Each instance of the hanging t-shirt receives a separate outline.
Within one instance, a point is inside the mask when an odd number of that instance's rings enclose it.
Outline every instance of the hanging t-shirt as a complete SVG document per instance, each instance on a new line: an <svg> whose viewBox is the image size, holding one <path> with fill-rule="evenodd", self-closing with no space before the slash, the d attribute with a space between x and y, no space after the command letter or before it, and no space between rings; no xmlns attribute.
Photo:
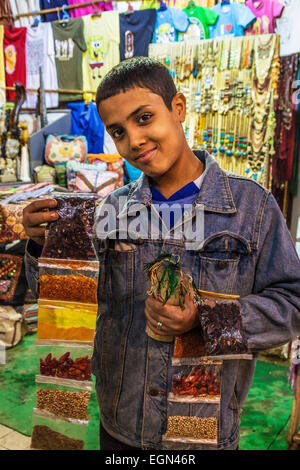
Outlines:
<svg viewBox="0 0 300 470"><path fill-rule="evenodd" d="M156 20L156 12L153 8L140 11L135 11L129 14L122 13L119 17L120 23L120 61L136 56L148 56L148 46L152 39Z"/></svg>
<svg viewBox="0 0 300 470"><path fill-rule="evenodd" d="M280 35L280 56L285 56L293 54L300 52L300 30L299 26L300 12L300 0L285 0L285 6L283 11L281 17L277 19L275 32Z"/></svg>
<svg viewBox="0 0 300 470"><path fill-rule="evenodd" d="M179 34L178 41L195 41L209 38L209 25L214 25L218 18L219 14L211 9L199 6L194 7L188 7L183 10L188 16L190 24L187 30L184 34Z"/></svg>
<svg viewBox="0 0 300 470"><path fill-rule="evenodd" d="M244 29L250 25L256 18L255 16L249 8L242 4L230 3L232 4L224 5L218 4L211 9L220 15L219 16L216 22L213 26L209 26L209 37L214 38L226 36L235 36L235 37L244 35Z"/></svg>
<svg viewBox="0 0 300 470"><path fill-rule="evenodd" d="M14 28L10 29L6 27L5 29L3 45L5 61L6 85L10 87L14 86L14 82L20 82L26 89L26 68L25 49L27 29L25 27L19 28ZM14 101L15 93L14 91L7 91L7 101Z"/></svg>
<svg viewBox="0 0 300 470"><path fill-rule="evenodd" d="M51 23L53 31L55 48L55 57L58 81L58 85L60 89L65 89L82 90L83 83L82 66L83 52L86 51L86 45L83 30L83 22L82 18L75 18L63 23L57 22L53 22ZM82 95L70 94L60 94L59 97L60 101L77 101L82 99Z"/></svg>
<svg viewBox="0 0 300 470"><path fill-rule="evenodd" d="M78 103L70 103L67 105L67 109L70 109L72 114L72 120L71 135L83 135L86 137L88 146L88 153L95 154L103 153L104 133L105 128L102 122L98 113L97 108L95 103L91 101L87 107L85 103L86 102L82 101Z"/></svg>
<svg viewBox="0 0 300 470"><path fill-rule="evenodd" d="M83 90L96 92L98 86L102 78L116 65L120 62L120 52L119 48L120 40L120 34L119 13L115 11L102 12L102 16L93 18L91 14L83 17L84 27L84 35L87 46L87 49L83 59Z"/></svg>
<svg viewBox="0 0 300 470"><path fill-rule="evenodd" d="M40 10L46 10L61 7L68 4L67 0L40 0ZM60 20L62 17L62 12L60 11L58 12L54 12L41 15L42 21L46 22L50 22ZM68 9L66 11L69 13Z"/></svg>
<svg viewBox="0 0 300 470"><path fill-rule="evenodd" d="M106 11L110 11L113 10L113 6L111 1L106 2L103 1L93 5L82 7L80 7L73 9L67 11L69 12L71 17L81 17L86 15L93 14L95 10L95 6L100 12ZM68 5L73 5L82 3L86 3L86 0L68 0Z"/></svg>
<svg viewBox="0 0 300 470"><path fill-rule="evenodd" d="M5 92L5 88L4 88L6 84L5 79L5 72L4 57L3 46L4 30L4 26L0 24L0 106L1 106L5 103L6 99Z"/></svg>
<svg viewBox="0 0 300 470"><path fill-rule="evenodd" d="M40 23L35 27L28 27L27 32L26 42L27 88L38 89L40 85L40 79L39 68L42 67L42 71L44 84L44 88L54 90L58 88L56 67L55 62L54 42L52 29L50 23ZM27 91L26 96L26 100L23 106L25 108L36 108L37 100L37 93ZM58 93L46 93L45 95L46 107L49 108L58 106Z"/></svg>
<svg viewBox="0 0 300 470"><path fill-rule="evenodd" d="M175 7L171 7L161 11L157 10L156 13L156 21L154 31L153 39L152 43L163 43L176 42L178 38L178 32L184 32L188 29L189 22L187 14L183 11Z"/></svg>
<svg viewBox="0 0 300 470"><path fill-rule="evenodd" d="M246 34L253 34L274 33L275 30L276 18L280 17L283 9L284 5L276 0L246 0L245 4L253 13L257 18L253 25L250 31L246 32Z"/></svg>

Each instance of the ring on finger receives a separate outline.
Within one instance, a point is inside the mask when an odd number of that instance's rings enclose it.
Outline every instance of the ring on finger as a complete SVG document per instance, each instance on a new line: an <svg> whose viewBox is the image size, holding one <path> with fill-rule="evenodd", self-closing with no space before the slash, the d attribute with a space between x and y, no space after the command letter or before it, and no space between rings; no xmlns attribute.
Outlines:
<svg viewBox="0 0 300 470"><path fill-rule="evenodd" d="M162 322L158 321L156 327L158 330L161 330L163 326Z"/></svg>

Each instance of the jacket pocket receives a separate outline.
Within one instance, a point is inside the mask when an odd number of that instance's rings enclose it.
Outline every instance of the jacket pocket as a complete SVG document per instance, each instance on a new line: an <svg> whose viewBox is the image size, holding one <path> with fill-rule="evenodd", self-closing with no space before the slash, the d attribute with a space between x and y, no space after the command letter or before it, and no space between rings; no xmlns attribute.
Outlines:
<svg viewBox="0 0 300 470"><path fill-rule="evenodd" d="M239 235L231 232L223 231L224 232L216 233L205 239L200 250L198 252L198 261L199 265L198 269L199 275L198 284L198 288L204 290L221 293L231 294L235 294L239 293L239 274L241 275L246 271L248 256L251 252L249 243L246 239Z"/></svg>

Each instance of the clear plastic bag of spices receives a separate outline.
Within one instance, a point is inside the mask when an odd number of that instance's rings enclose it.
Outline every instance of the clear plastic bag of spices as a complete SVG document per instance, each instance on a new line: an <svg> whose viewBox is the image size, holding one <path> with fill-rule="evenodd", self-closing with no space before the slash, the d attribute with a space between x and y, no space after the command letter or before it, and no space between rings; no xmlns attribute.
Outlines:
<svg viewBox="0 0 300 470"><path fill-rule="evenodd" d="M97 293L98 285L99 265L99 261L81 261L65 260L46 258L39 258L38 263L39 269L40 291L39 293L40 299L44 299L62 301L78 302L92 304L97 304Z"/></svg>
<svg viewBox="0 0 300 470"><path fill-rule="evenodd" d="M42 258L68 259L81 260L96 260L97 257L93 242L93 229L96 204L98 197L93 195L73 194L63 194L57 193L55 196L57 203L55 210L59 215L58 219L48 224L45 235L45 242L42 253Z"/></svg>
<svg viewBox="0 0 300 470"><path fill-rule="evenodd" d="M198 449L207 448L207 446L216 446L218 442L218 434L220 407L219 404L211 403L192 403L188 402L182 403L174 402L168 400L168 411L167 428L162 440L164 449L174 449L178 450L191 448Z"/></svg>
<svg viewBox="0 0 300 470"><path fill-rule="evenodd" d="M205 351L207 356L222 355L237 355L246 354L248 351L247 339L243 328L240 310L240 304L238 300L239 296L228 295L202 291L198 291L200 295L198 302L200 323L202 328L205 345Z"/></svg>
<svg viewBox="0 0 300 470"><path fill-rule="evenodd" d="M167 397L169 401L179 402L202 403L220 403L221 387L221 370L222 362L208 362L198 366L191 367L189 366L182 367L179 372L173 375L172 380L172 390Z"/></svg>
<svg viewBox="0 0 300 470"><path fill-rule="evenodd" d="M83 422L79 420L67 420L53 416L47 416L41 411L35 408L33 411L32 424L31 449L39 450L83 450L88 425L87 421Z"/></svg>
<svg viewBox="0 0 300 470"><path fill-rule="evenodd" d="M52 300L39 299L38 304L38 325L37 338L40 340L54 340L93 343L96 320L98 312L98 304L93 304Z"/></svg>
<svg viewBox="0 0 300 470"><path fill-rule="evenodd" d="M93 384L91 373L91 365L92 347L72 347L72 345L67 346L63 345L59 346L51 345L37 345L36 350L39 361L39 375L36 376L36 381L41 380L46 380L50 383L60 383L71 386L77 386L81 384L82 388L88 390L92 390Z"/></svg>
<svg viewBox="0 0 300 470"><path fill-rule="evenodd" d="M36 379L36 408L46 416L50 417L55 416L66 419L81 420L79 421L88 422L89 418L87 410L91 393L90 390L84 390L80 383L73 386L68 386L55 383L50 383L46 378L37 376Z"/></svg>

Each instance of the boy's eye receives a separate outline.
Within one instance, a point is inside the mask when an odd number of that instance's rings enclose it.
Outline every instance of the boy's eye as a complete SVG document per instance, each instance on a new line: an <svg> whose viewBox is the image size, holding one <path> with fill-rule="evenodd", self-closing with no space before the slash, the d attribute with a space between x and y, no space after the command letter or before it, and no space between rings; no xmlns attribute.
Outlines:
<svg viewBox="0 0 300 470"><path fill-rule="evenodd" d="M112 133L112 137L115 139L117 139L121 137L122 135L122 131L123 133L122 129L115 129Z"/></svg>
<svg viewBox="0 0 300 470"><path fill-rule="evenodd" d="M149 113L145 113L143 114L137 118L138 123L143 123L149 120L152 116L153 115Z"/></svg>

